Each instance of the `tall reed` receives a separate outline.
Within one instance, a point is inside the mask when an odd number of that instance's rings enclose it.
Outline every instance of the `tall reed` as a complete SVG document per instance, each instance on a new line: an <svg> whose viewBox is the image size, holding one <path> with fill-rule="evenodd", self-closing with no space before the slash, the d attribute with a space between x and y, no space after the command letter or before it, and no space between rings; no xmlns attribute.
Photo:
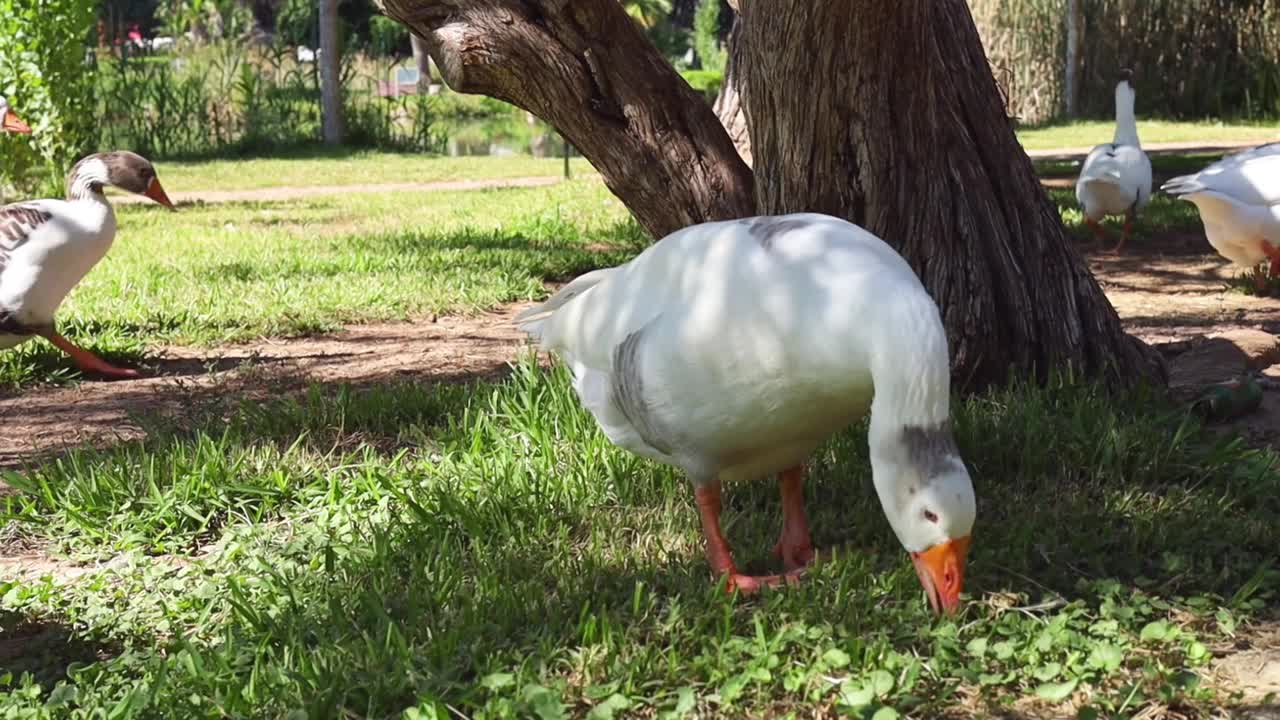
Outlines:
<svg viewBox="0 0 1280 720"><path fill-rule="evenodd" d="M1078 109L1083 117L1109 117L1113 111L1113 91L1119 67L1134 68L1140 108L1144 114L1175 118L1267 119L1280 117L1280 0L1078 0L1081 22ZM1065 107L1066 16L1068 0L969 0L993 70L1007 96L1010 112L1026 122L1036 123L1060 117Z"/></svg>

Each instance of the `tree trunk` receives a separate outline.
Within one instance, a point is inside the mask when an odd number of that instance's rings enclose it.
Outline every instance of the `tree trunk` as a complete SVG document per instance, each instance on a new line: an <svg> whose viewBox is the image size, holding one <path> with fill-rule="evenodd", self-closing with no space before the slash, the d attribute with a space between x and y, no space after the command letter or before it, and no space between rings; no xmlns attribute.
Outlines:
<svg viewBox="0 0 1280 720"><path fill-rule="evenodd" d="M951 343L954 376L967 388L1005 380L1011 367L1043 373L1067 365L1127 378L1163 372L1157 354L1123 332L1116 313L1066 236L1056 206L1048 199L1013 131L965 0L901 0L891 3L844 0L742 0L740 43L745 43L741 83L757 177L758 210L764 214L815 211L843 217L863 226L897 248L911 264L941 308Z"/></svg>
<svg viewBox="0 0 1280 720"><path fill-rule="evenodd" d="M1080 38L1082 26L1079 8L1079 0L1067 0L1065 21L1066 27L1066 50L1064 88L1065 113L1067 118L1075 118L1077 114L1077 107L1079 91L1079 63L1081 42Z"/></svg>
<svg viewBox="0 0 1280 720"><path fill-rule="evenodd" d="M674 71L616 0L378 0L384 12L423 37L446 83L456 91L484 94L510 102L551 123L599 170L609 188L622 200L645 228L658 237L691 224L752 214L752 176L707 103Z"/></svg>
<svg viewBox="0 0 1280 720"><path fill-rule="evenodd" d="M716 114L745 163L750 166L752 162L750 139L746 117L742 104L739 90L740 74L736 71L740 63L740 45L737 41L739 33L740 21L735 17L732 28L727 39L727 59L720 91L713 107Z"/></svg>
<svg viewBox="0 0 1280 720"><path fill-rule="evenodd" d="M344 127L339 79L341 55L340 54L338 28L338 0L319 0L319 19L320 51L317 60L320 64L322 103L322 130L324 143L332 145L342 144Z"/></svg>
<svg viewBox="0 0 1280 720"><path fill-rule="evenodd" d="M941 308L951 343L956 386L970 389L1005 380L1012 369L1039 373L1065 366L1124 380L1164 373L1157 354L1123 333L1118 317L1067 238L1056 208L1048 199L1017 141L964 0L903 0L893 3L796 0L741 0L741 22L732 44L734 82L746 117L757 183L740 157L714 112L666 63L614 0L380 0L385 12L423 36L446 82L457 91L484 93L513 103L551 122L600 170L607 184L656 238L693 223L755 214L818 211L853 220L885 239L908 259Z"/></svg>

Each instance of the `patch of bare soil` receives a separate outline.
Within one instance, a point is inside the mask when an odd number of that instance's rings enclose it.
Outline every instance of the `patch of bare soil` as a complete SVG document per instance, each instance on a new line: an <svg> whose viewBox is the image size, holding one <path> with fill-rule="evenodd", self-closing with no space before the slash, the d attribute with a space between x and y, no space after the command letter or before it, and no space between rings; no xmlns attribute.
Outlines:
<svg viewBox="0 0 1280 720"><path fill-rule="evenodd" d="M80 445L103 445L141 437L140 415L180 417L194 407L225 398L259 398L296 392L315 382L362 384L391 381L398 378L448 381L501 375L526 341L509 320L528 304L517 304L472 317L442 317L422 321L360 325L329 336L260 341L209 350L177 347L158 350L147 366L152 376L138 380L113 382L85 381L73 387L34 389L0 401L0 468L14 468Z"/></svg>
<svg viewBox="0 0 1280 720"><path fill-rule="evenodd" d="M1211 152L1226 152L1245 149L1274 141L1275 135L1254 140L1209 142L1201 141L1185 141L1143 144L1143 149L1149 155L1206 153ZM1083 160L1094 146L1078 146L1047 149L1026 150L1028 157L1035 159L1069 160L1074 159Z"/></svg>
<svg viewBox="0 0 1280 720"><path fill-rule="evenodd" d="M1240 703L1242 707L1238 717L1254 720L1280 720L1280 620L1273 619L1249 629L1238 637L1236 643L1224 652L1213 664L1213 670L1223 684L1241 693Z"/></svg>
<svg viewBox="0 0 1280 720"><path fill-rule="evenodd" d="M1129 332L1161 350L1169 363L1173 391L1189 400L1209 385L1232 380L1251 374L1258 379L1264 390L1260 408L1222 426L1239 432L1255 445L1280 449L1280 336L1280 298L1247 295L1229 283L1241 272L1211 249L1202 232L1168 234L1131 243L1117 256L1102 251L1107 245L1080 245L1080 249Z"/></svg>

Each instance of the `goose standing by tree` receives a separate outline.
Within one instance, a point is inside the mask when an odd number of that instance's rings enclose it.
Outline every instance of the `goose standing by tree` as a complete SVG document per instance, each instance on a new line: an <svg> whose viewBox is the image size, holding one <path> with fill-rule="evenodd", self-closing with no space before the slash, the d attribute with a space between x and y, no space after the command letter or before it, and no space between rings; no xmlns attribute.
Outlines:
<svg viewBox="0 0 1280 720"><path fill-rule="evenodd" d="M1150 200L1152 177L1151 162L1141 147L1136 127L1135 110L1136 93L1131 84L1132 70L1124 69L1115 89L1115 106L1116 126L1112 142L1094 147L1086 158L1076 185L1076 197L1083 211L1085 221L1094 231L1099 240L1105 239L1105 232L1100 223L1105 216L1124 215L1125 221L1123 233L1120 240L1109 252L1118 253L1130 236L1133 222L1137 214Z"/></svg>

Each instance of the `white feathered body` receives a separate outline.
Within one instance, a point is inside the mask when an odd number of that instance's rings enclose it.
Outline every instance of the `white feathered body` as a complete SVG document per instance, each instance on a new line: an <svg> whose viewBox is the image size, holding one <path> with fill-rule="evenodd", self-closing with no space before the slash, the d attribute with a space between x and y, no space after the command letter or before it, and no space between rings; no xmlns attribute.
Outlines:
<svg viewBox="0 0 1280 720"><path fill-rule="evenodd" d="M699 224L671 234L624 265L584 275L525 316L533 318L521 326L570 365L577 394L612 442L637 454L683 468L696 481L714 476L724 481L758 478L802 462L830 435L867 413L875 393L873 374L890 375L886 367L914 378L917 388L883 389L924 399L929 423L948 416L947 342L937 308L905 260L879 238L850 223L817 213Z"/></svg>
<svg viewBox="0 0 1280 720"><path fill-rule="evenodd" d="M50 218L36 227L13 248L3 247L8 259L0 263L0 308L9 312L22 324L35 327L50 325L57 310L68 294L105 255L112 245L116 232L116 219L110 204L100 196L70 201L51 199L23 202L18 205L34 208L49 214ZM30 339L29 335L0 334L0 348L12 347Z"/></svg>
<svg viewBox="0 0 1280 720"><path fill-rule="evenodd" d="M1222 256L1241 267L1251 267L1268 258L1260 242L1280 248L1280 143L1274 143L1223 158L1197 173L1173 178L1161 186L1164 191L1196 205L1203 223L1208 241Z"/></svg>
<svg viewBox="0 0 1280 720"><path fill-rule="evenodd" d="M1152 178L1151 162L1141 147L1137 132L1134 106L1136 94L1128 81L1121 81L1115 89L1116 117L1116 128L1112 142L1095 146L1086 158L1076 184L1076 196L1085 216L1096 222L1106 216L1140 212L1150 201Z"/></svg>
<svg viewBox="0 0 1280 720"><path fill-rule="evenodd" d="M1149 159L1141 148L1130 145L1118 145L1110 143L1094 147L1086 159L1076 185L1076 197L1086 216L1096 221L1110 215L1122 215L1131 210L1138 213L1149 203L1152 183L1152 171Z"/></svg>

